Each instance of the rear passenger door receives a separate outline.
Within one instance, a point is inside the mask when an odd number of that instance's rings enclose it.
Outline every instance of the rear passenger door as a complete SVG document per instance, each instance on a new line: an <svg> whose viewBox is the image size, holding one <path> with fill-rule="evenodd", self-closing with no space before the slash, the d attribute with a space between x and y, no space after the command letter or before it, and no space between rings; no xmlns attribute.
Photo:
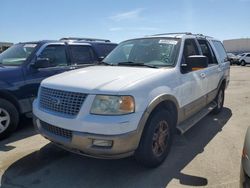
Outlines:
<svg viewBox="0 0 250 188"><path fill-rule="evenodd" d="M93 50L91 46L87 45L70 44L68 47L69 47L69 49L71 57L71 63L73 68L80 68L85 67L91 65L95 63L97 63L97 59L96 55Z"/></svg>
<svg viewBox="0 0 250 188"><path fill-rule="evenodd" d="M198 39L199 44L202 52L202 54L208 58L208 66L206 69L205 74L208 81L207 87L207 95L208 93L207 103L211 102L213 100L217 93L216 92L220 79L221 75L220 72L223 70L221 69L213 49L212 48L210 43L205 39Z"/></svg>
<svg viewBox="0 0 250 188"><path fill-rule="evenodd" d="M214 86L218 88L219 84L222 79L229 76L230 64L229 59L228 61L227 55L225 49L223 45L220 41L215 40L211 40L210 42L215 50L213 51L218 55L216 55L218 63L217 73L217 77L218 81L217 82L218 84Z"/></svg>

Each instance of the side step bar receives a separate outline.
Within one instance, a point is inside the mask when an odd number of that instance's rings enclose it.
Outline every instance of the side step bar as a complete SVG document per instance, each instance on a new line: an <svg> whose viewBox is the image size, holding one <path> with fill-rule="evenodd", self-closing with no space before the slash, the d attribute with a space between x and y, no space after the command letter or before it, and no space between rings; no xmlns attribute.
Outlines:
<svg viewBox="0 0 250 188"><path fill-rule="evenodd" d="M211 102L211 103L202 109L197 113L186 120L178 125L177 124L177 129L179 130L181 134L183 134L196 124L198 122L209 113L217 106L216 102Z"/></svg>

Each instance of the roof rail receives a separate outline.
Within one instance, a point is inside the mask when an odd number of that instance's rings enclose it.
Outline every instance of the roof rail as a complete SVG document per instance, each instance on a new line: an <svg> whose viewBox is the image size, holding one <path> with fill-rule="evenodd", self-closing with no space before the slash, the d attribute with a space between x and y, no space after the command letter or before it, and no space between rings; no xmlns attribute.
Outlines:
<svg viewBox="0 0 250 188"><path fill-rule="evenodd" d="M95 42L93 41L106 42L112 42L110 40L106 39L102 39L90 38L86 38L72 37L63 37L65 38L61 38L60 41L70 41L68 40L73 41L88 41Z"/></svg>
<svg viewBox="0 0 250 188"><path fill-rule="evenodd" d="M167 35L171 35L178 34L176 35L180 34L191 35L193 34L190 32L177 32L175 33L165 33L150 35L152 36L156 36Z"/></svg>
<svg viewBox="0 0 250 188"><path fill-rule="evenodd" d="M204 35L202 34L194 34L199 37L209 38L213 38L214 37Z"/></svg>

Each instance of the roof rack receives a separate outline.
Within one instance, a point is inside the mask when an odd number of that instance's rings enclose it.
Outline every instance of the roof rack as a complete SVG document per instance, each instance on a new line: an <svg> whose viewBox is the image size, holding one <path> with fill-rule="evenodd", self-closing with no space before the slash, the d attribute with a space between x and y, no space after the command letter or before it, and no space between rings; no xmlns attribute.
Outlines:
<svg viewBox="0 0 250 188"><path fill-rule="evenodd" d="M95 41L104 42L112 42L110 40L106 39L102 39L90 38L86 38L72 37L63 37L65 38L61 38L60 41L88 41L95 42L93 41L97 42Z"/></svg>
<svg viewBox="0 0 250 188"><path fill-rule="evenodd" d="M214 37L204 35L202 34L194 34L199 37L209 38L213 38Z"/></svg>
<svg viewBox="0 0 250 188"><path fill-rule="evenodd" d="M164 33L151 35L151 36L155 36L168 35L174 35L174 34L178 35L179 34L192 35L192 33L190 32L178 32L176 33Z"/></svg>

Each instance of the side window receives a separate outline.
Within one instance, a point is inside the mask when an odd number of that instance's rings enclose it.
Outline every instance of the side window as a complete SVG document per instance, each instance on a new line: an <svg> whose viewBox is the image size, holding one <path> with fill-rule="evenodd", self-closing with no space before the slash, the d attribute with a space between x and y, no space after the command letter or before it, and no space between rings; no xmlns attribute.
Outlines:
<svg viewBox="0 0 250 188"><path fill-rule="evenodd" d="M247 57L250 57L250 54L247 54Z"/></svg>
<svg viewBox="0 0 250 188"><path fill-rule="evenodd" d="M189 39L185 40L185 41L183 53L184 58L187 58L188 56L195 55L199 55L198 49L196 43L194 39Z"/></svg>
<svg viewBox="0 0 250 188"><path fill-rule="evenodd" d="M96 44L95 49L96 47L99 57L105 57L118 45L112 44Z"/></svg>
<svg viewBox="0 0 250 188"><path fill-rule="evenodd" d="M217 51L219 56L220 62L225 62L226 58L227 60L227 55L225 50L224 47L221 42L217 41L213 41L214 46Z"/></svg>
<svg viewBox="0 0 250 188"><path fill-rule="evenodd" d="M182 63L185 63L187 58L190 56L195 55L199 55L199 53L198 48L194 39L188 39L186 40L185 41L184 45L183 54Z"/></svg>
<svg viewBox="0 0 250 188"><path fill-rule="evenodd" d="M38 57L39 58L45 58L49 59L50 64L53 66L63 66L67 65L67 60L66 56L65 45L48 45L41 53Z"/></svg>
<svg viewBox="0 0 250 188"><path fill-rule="evenodd" d="M89 64L94 62L94 53L91 47L90 46L76 45L72 45L71 44L70 49L72 56L74 65L75 64Z"/></svg>
<svg viewBox="0 0 250 188"><path fill-rule="evenodd" d="M217 60L216 59L215 55L209 43L207 42L209 41L203 40L198 40L200 47L202 51L202 54L208 58L208 64L218 64Z"/></svg>

